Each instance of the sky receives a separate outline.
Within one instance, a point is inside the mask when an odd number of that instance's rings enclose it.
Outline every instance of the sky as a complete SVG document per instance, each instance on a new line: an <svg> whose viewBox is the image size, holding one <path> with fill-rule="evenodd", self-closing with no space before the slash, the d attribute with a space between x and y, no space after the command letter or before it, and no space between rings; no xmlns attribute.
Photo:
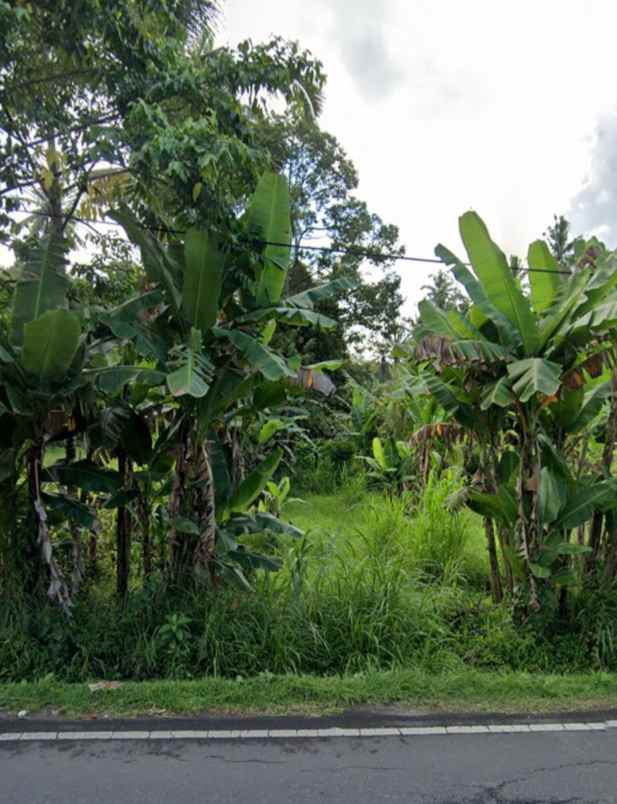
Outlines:
<svg viewBox="0 0 617 804"><path fill-rule="evenodd" d="M546 229L555 213L569 215L576 233L597 233L617 248L617 61L614 54L617 6L614 0L370 0L224 0L218 27L218 42L232 45L245 38L260 42L274 35L297 40L323 62L328 78L321 126L336 136L356 165L360 176L359 196L387 222L397 224L409 255L431 256L438 241L460 252L457 217L471 207L485 219L494 238L507 252L525 257L528 244ZM434 267L399 262L407 311L411 313Z"/></svg>

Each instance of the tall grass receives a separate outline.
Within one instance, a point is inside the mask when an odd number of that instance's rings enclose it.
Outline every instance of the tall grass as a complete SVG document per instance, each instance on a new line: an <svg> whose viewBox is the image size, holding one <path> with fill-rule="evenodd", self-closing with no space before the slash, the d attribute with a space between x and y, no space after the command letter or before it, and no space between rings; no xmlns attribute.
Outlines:
<svg viewBox="0 0 617 804"><path fill-rule="evenodd" d="M471 667L510 670L568 671L594 667L617 668L617 656L610 649L609 631L596 628L597 638L583 638L576 631L539 638L530 628L514 627L507 607L494 607L489 599L480 522L471 514L450 515L445 509L445 500L458 480L448 473L431 481L424 497L415 508L410 498L399 499L373 493L354 494L350 504L343 495L317 497L288 506L287 515L307 530L305 539L286 541L280 548L284 568L277 574L256 574L252 579L253 591L169 588L154 580L144 589L133 589L124 608L100 585L89 590L76 606L70 623L53 607L28 606L0 593L0 680L38 679L49 674L66 681L97 677L132 679L254 676L265 673L347 674L411 666L433 672ZM597 602L602 611L614 612L611 602ZM589 630L589 622L581 615L580 624Z"/></svg>

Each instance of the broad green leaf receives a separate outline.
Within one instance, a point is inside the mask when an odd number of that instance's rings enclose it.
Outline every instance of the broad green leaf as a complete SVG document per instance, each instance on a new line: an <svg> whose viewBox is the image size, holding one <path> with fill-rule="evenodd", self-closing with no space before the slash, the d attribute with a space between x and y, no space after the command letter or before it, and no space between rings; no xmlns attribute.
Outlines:
<svg viewBox="0 0 617 804"><path fill-rule="evenodd" d="M156 282L166 294L174 309L179 312L181 305L181 295L174 278L173 265L158 241L142 226L138 219L125 204L108 212L108 216L120 224L125 230L131 242L140 248L144 269L151 281Z"/></svg>
<svg viewBox="0 0 617 804"><path fill-rule="evenodd" d="M481 335L468 324L465 320L457 311L453 310L445 311L441 309L428 299L424 299L418 305L421 321L424 326L432 333L440 335L456 340L462 338L481 339Z"/></svg>
<svg viewBox="0 0 617 804"><path fill-rule="evenodd" d="M570 389L566 385L562 385L559 392L559 398L550 405L549 411L556 424L565 431L570 431L580 414L582 408L584 396L583 389Z"/></svg>
<svg viewBox="0 0 617 804"><path fill-rule="evenodd" d="M300 529L266 512L256 512L248 516L233 516L227 524L227 528L233 530L237 533L254 533L271 532L277 534L282 534L292 536L296 538L300 538L305 534Z"/></svg>
<svg viewBox="0 0 617 804"><path fill-rule="evenodd" d="M119 365L97 369L89 369L82 372L86 377L90 377L101 391L112 396L118 395L127 384L137 384L154 387L160 385L165 382L166 376L163 372L136 366L127 366Z"/></svg>
<svg viewBox="0 0 617 804"><path fill-rule="evenodd" d="M163 301L164 297L160 289L136 295L120 305L113 308L100 318L105 322L133 324L140 315L159 306Z"/></svg>
<svg viewBox="0 0 617 804"><path fill-rule="evenodd" d="M24 339L21 360L24 369L44 381L57 380L65 376L69 370L79 347L80 334L80 322L78 317L74 314L62 309L48 311L37 319L24 325Z"/></svg>
<svg viewBox="0 0 617 804"><path fill-rule="evenodd" d="M553 522L557 519L567 500L568 489L565 480L561 478L548 467L541 468L540 477L539 500L541 519L544 524L549 524Z"/></svg>
<svg viewBox="0 0 617 804"><path fill-rule="evenodd" d="M20 264L20 271L15 288L13 302L11 322L11 341L19 346L23 343L25 325L39 318L48 311L67 307L67 293L69 282L65 272L66 256L68 245L62 236L51 233L42 238L40 243L30 248L25 262Z"/></svg>
<svg viewBox="0 0 617 804"><path fill-rule="evenodd" d="M473 269L490 301L516 327L528 355L532 354L537 350L539 342L537 323L528 301L517 284L504 254L492 240L484 223L475 212L469 211L459 219L460 232Z"/></svg>
<svg viewBox="0 0 617 804"><path fill-rule="evenodd" d="M375 437L372 442L372 450L374 458L377 463L381 469L386 470L388 469L388 464L387 462L383 445L379 437Z"/></svg>
<svg viewBox="0 0 617 804"><path fill-rule="evenodd" d="M97 521L92 511L88 506L62 494L53 494L43 493L42 498L46 508L50 511L56 512L86 528L90 529L95 527Z"/></svg>
<svg viewBox="0 0 617 804"><path fill-rule="evenodd" d="M496 382L489 385L483 390L481 400L480 406L482 410L486 410L493 405L503 408L507 407L512 403L515 398L511 391L507 377L502 377Z"/></svg>
<svg viewBox="0 0 617 804"><path fill-rule="evenodd" d="M0 451L0 482L4 481L16 475L16 468L15 463L17 455L17 449L8 448Z"/></svg>
<svg viewBox="0 0 617 804"><path fill-rule="evenodd" d="M261 337L261 341L262 345L267 346L270 342L276 330L277 324L276 319L270 319L265 326L262 332Z"/></svg>
<svg viewBox="0 0 617 804"><path fill-rule="evenodd" d="M187 534L192 535L199 535L200 531L198 525L193 521L185 517L178 517L175 521L175 527L178 532Z"/></svg>
<svg viewBox="0 0 617 804"><path fill-rule="evenodd" d="M216 375L216 379L210 386L208 393L198 404L200 428L204 430L208 428L213 417L218 414L223 412L236 401L250 394L256 383L260 378L254 375L246 377L239 371L232 368L225 368Z"/></svg>
<svg viewBox="0 0 617 804"><path fill-rule="evenodd" d="M238 319L237 323L241 324L259 321L265 319L273 319L292 326L311 326L323 329L333 329L338 324L335 320L313 310L294 307L277 306L275 307L265 307L257 310Z"/></svg>
<svg viewBox="0 0 617 804"><path fill-rule="evenodd" d="M272 476L276 470L282 457L282 450L276 449L254 470L247 477L241 484L229 502L227 507L230 512L244 512L264 490L268 481Z"/></svg>
<svg viewBox="0 0 617 804"><path fill-rule="evenodd" d="M225 259L216 236L208 232L192 229L186 234L185 248L184 281L182 295L182 303L184 314L190 324L204 332L214 326L217 320L225 265Z"/></svg>
<svg viewBox="0 0 617 804"><path fill-rule="evenodd" d="M569 432L575 433L584 430L593 420L599 413L606 402L611 397L612 391L612 381L606 381L584 395L582 405L578 414L568 428Z"/></svg>
<svg viewBox="0 0 617 804"><path fill-rule="evenodd" d="M591 518L596 510L602 507L615 498L615 487L603 480L590 487L583 487L571 497L564 507L556 523L561 528L567 530L578 527Z"/></svg>
<svg viewBox="0 0 617 804"><path fill-rule="evenodd" d="M453 413L457 412L460 406L460 402L454 394L449 386L436 376L432 375L428 375L425 379L425 383L428 390L437 400L442 407L448 412Z"/></svg>
<svg viewBox="0 0 617 804"><path fill-rule="evenodd" d="M258 435L258 444L262 445L268 441L276 432L287 429L287 424L283 421L279 419L271 419L264 423L264 424L261 428Z"/></svg>
<svg viewBox="0 0 617 804"><path fill-rule="evenodd" d="M167 375L167 385L171 394L176 397L188 395L194 398L201 398L207 394L209 387L207 380L206 371L209 365L202 351L201 333L197 328L192 328L189 344L182 352L182 363L179 368Z"/></svg>
<svg viewBox="0 0 617 804"><path fill-rule="evenodd" d="M571 333L576 333L581 331L602 332L612 329L617 325L617 298L608 301L595 307L574 321L571 328Z"/></svg>
<svg viewBox="0 0 617 804"><path fill-rule="evenodd" d="M145 419L135 411L127 405L116 404L105 408L100 412L98 426L104 446L109 449L121 448L133 460L140 464L145 464L150 460L152 453L152 446L150 430Z"/></svg>
<svg viewBox="0 0 617 804"><path fill-rule="evenodd" d="M469 508L487 518L499 520L510 526L516 522L517 516L517 505L514 497L508 487L501 485L496 494L481 492L471 489L468 494L467 503Z"/></svg>
<svg viewBox="0 0 617 804"><path fill-rule="evenodd" d="M271 172L265 172L260 179L247 211L246 221L249 234L259 240L279 245L265 245L262 252L262 263L256 271L256 299L259 306L274 305L281 297L284 287L290 258L291 228L289 208L289 194L287 180L284 176Z"/></svg>
<svg viewBox="0 0 617 804"><path fill-rule="evenodd" d="M114 493L122 487L122 479L120 474L116 471L105 469L87 460L70 463L58 463L51 466L44 472L43 479L67 486L75 486L86 491L93 492Z"/></svg>
<svg viewBox="0 0 617 804"><path fill-rule="evenodd" d="M543 579L547 579L551 577L551 571L549 568L533 562L529 562L529 567L533 575L537 578Z"/></svg>
<svg viewBox="0 0 617 804"><path fill-rule="evenodd" d="M527 402L535 393L541 393L548 397L555 394L560 386L561 368L559 364L540 358L528 358L523 360L516 361L508 365L508 374L513 382L512 389L522 402Z"/></svg>
<svg viewBox="0 0 617 804"><path fill-rule="evenodd" d="M536 313L543 313L551 307L556 298L560 285L560 266L544 241L536 240L528 248L528 264L531 271L529 272L532 304Z"/></svg>
<svg viewBox="0 0 617 804"><path fill-rule="evenodd" d="M213 331L216 337L228 339L238 349L251 368L258 370L269 380L276 380L286 377L295 377L296 373L290 368L284 359L266 347L253 337L239 330L231 330L214 327Z"/></svg>
<svg viewBox="0 0 617 804"><path fill-rule="evenodd" d="M320 302L335 299L340 294L347 293L357 288L359 283L358 280L344 277L314 287L285 298L283 303L287 307L295 307L305 309L313 309L315 305Z"/></svg>
<svg viewBox="0 0 617 804"><path fill-rule="evenodd" d="M121 489L110 496L107 501L103 504L103 508L108 509L113 509L127 506L139 497L138 489Z"/></svg>
<svg viewBox="0 0 617 804"><path fill-rule="evenodd" d="M304 366L304 368L309 369L321 371L337 371L345 364L345 360L326 360Z"/></svg>
<svg viewBox="0 0 617 804"><path fill-rule="evenodd" d="M563 342L571 328L571 318L586 300L585 290L586 278L583 272L578 272L566 283L562 283L559 296L540 323L540 348L544 349L550 344L547 352L547 356Z"/></svg>
<svg viewBox="0 0 617 804"><path fill-rule="evenodd" d="M561 555L571 555L575 556L592 553L592 548L589 546L576 543L571 543L562 543L555 548L557 553Z"/></svg>
<svg viewBox="0 0 617 804"><path fill-rule="evenodd" d="M463 285L474 305L475 309L473 316L477 321L481 315L486 320L491 320L499 332L501 344L512 346L517 346L522 343L522 337L516 326L493 304L481 284L463 262L449 250L440 244L434 250L436 256L440 258L444 263L450 267L457 281Z"/></svg>

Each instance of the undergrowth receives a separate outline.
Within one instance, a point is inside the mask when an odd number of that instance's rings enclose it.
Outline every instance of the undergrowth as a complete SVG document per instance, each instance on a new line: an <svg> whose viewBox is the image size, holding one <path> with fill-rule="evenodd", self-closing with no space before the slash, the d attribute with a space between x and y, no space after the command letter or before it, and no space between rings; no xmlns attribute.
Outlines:
<svg viewBox="0 0 617 804"><path fill-rule="evenodd" d="M468 511L449 515L444 504L458 480L446 471L439 480L432 478L421 502L368 492L361 479L349 484L347 494L314 497L288 505L284 515L306 531L305 539L287 541L279 548L284 567L278 574L255 574L251 593L230 587L217 590L172 588L154 579L144 586L136 583L123 607L118 604L104 580L84 591L68 623L60 611L50 606L40 608L0 592L0 681L49 678L67 681L99 678L144 680L160 678L249 677L264 674L342 675L414 667L428 673L459 672L466 668L506 671L574 672L590 669L617 669L616 595L573 600L572 620L566 629L514 625L507 605L495 606L490 600L481 520Z"/></svg>

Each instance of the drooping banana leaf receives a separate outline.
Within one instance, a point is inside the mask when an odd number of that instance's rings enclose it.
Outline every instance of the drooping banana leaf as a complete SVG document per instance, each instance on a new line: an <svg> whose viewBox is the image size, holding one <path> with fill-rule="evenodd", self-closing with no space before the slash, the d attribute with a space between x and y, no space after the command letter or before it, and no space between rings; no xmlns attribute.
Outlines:
<svg viewBox="0 0 617 804"><path fill-rule="evenodd" d="M13 301L11 324L11 342L20 346L23 342L25 325L39 318L47 311L66 307L69 282L65 272L67 245L62 235L51 233L42 238L39 244L31 248L26 259L20 266L20 274L16 284Z"/></svg>
<svg viewBox="0 0 617 804"><path fill-rule="evenodd" d="M207 393L209 388L209 379L208 375L211 365L204 354L202 348L202 341L200 329L192 328L189 343L179 350L179 367L167 375L167 383L170 393L177 397L186 395L196 398L204 397Z"/></svg>
<svg viewBox="0 0 617 804"><path fill-rule="evenodd" d="M486 410L493 405L503 408L507 407L514 401L514 396L510 388L510 384L507 377L502 377L497 381L483 388L480 406L482 410Z"/></svg>
<svg viewBox="0 0 617 804"><path fill-rule="evenodd" d="M216 236L209 232L192 229L186 234L185 242L184 277L182 296L183 313L191 325L204 332L214 326L217 320L225 266L225 258Z"/></svg>
<svg viewBox="0 0 617 804"><path fill-rule="evenodd" d="M312 309L318 303L322 301L330 300L338 294L348 292L355 289L359 284L357 280L346 277L342 277L326 283L313 287L294 295L286 297L284 301L285 306L291 306L306 309Z"/></svg>
<svg viewBox="0 0 617 804"><path fill-rule="evenodd" d="M116 471L102 468L88 460L83 460L67 464L63 462L55 464L43 471L42 481L58 483L65 486L75 486L88 492L115 493L122 487L122 476Z"/></svg>
<svg viewBox="0 0 617 804"><path fill-rule="evenodd" d="M261 308L238 319L237 324L249 323L266 319L270 319L277 320L292 326L312 326L324 329L333 329L336 325L336 321L311 309L305 309L293 307L277 306L278 307Z"/></svg>
<svg viewBox="0 0 617 804"><path fill-rule="evenodd" d="M578 527L591 518L597 508L613 507L617 506L617 490L614 482L608 481L601 481L592 486L582 487L568 500L556 521L556 526L567 530Z"/></svg>
<svg viewBox="0 0 617 804"><path fill-rule="evenodd" d="M259 306L275 305L281 297L284 288L288 266L290 261L291 228L289 209L289 194L287 180L282 176L272 172L265 172L260 179L247 211L246 220L247 231L250 236L264 242L277 245L264 245L261 254L261 263L256 270L256 301Z"/></svg>
<svg viewBox="0 0 617 804"><path fill-rule="evenodd" d="M237 348L251 367L261 372L267 380L277 380L286 377L295 377L296 373L290 367L285 360L248 334L236 329L232 330L214 327L213 331L216 337L227 339Z"/></svg>
<svg viewBox="0 0 617 804"><path fill-rule="evenodd" d="M74 314L62 309L50 310L35 320L24 325L24 337L21 362L25 370L34 375L41 381L60 380L69 370L79 347L80 333L80 322L78 317Z"/></svg>
<svg viewBox="0 0 617 804"><path fill-rule="evenodd" d="M168 300L177 312L181 307L181 294L174 277L175 275L174 266L157 240L142 225L130 209L125 204L108 212L108 215L123 227L132 243L140 248L144 269L151 281L156 282L167 295Z"/></svg>
<svg viewBox="0 0 617 804"><path fill-rule="evenodd" d="M460 233L474 271L479 280L486 295L492 303L515 327L524 345L526 354L531 355L537 350L539 342L537 322L528 301L519 287L503 252L492 240L484 223L475 212L469 211L459 218Z"/></svg>
<svg viewBox="0 0 617 804"><path fill-rule="evenodd" d="M545 466L541 469L540 476L539 499L539 505L542 522L545 524L549 524L555 521L566 503L568 494L568 487L567 482L550 468Z"/></svg>
<svg viewBox="0 0 617 804"><path fill-rule="evenodd" d="M528 248L528 264L531 270L529 274L531 290L531 297L534 310L541 314L550 308L557 297L560 286L561 274L558 272L562 270L545 242L541 240L535 240Z"/></svg>
<svg viewBox="0 0 617 804"><path fill-rule="evenodd" d="M561 365L541 358L528 358L508 364L508 374L512 381L512 389L522 402L527 402L535 393L541 393L547 396L552 396L557 392L561 381Z"/></svg>
<svg viewBox="0 0 617 804"><path fill-rule="evenodd" d="M467 321L455 310L448 310L447 312L441 309L428 299L423 299L418 306L422 324L431 332L451 338L455 340L468 338L474 340L482 340L482 335Z"/></svg>
<svg viewBox="0 0 617 804"><path fill-rule="evenodd" d="M150 386L161 385L165 380L166 375L162 372L142 367L118 365L99 369L88 369L83 372L86 377L91 377L100 390L112 396L119 394L128 383Z"/></svg>
<svg viewBox="0 0 617 804"><path fill-rule="evenodd" d="M227 508L229 512L244 512L264 490L268 481L272 476L276 470L282 457L282 450L276 449L246 477L228 503Z"/></svg>

